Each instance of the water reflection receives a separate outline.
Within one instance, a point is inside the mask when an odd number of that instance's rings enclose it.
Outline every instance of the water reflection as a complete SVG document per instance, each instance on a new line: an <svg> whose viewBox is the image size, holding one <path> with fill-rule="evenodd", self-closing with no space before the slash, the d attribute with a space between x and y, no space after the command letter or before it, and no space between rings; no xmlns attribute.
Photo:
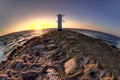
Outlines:
<svg viewBox="0 0 120 80"><path fill-rule="evenodd" d="M120 40L118 41L117 42L117 48L120 48Z"/></svg>
<svg viewBox="0 0 120 80"><path fill-rule="evenodd" d="M40 35L45 33L49 30L34 30L36 31L32 30L30 31L26 31L18 32L10 34L3 36L0 37L0 63L1 61L1 60L6 59L7 56L9 56L9 52L10 53L19 46L21 46L25 43L32 38L36 36L40 36Z"/></svg>

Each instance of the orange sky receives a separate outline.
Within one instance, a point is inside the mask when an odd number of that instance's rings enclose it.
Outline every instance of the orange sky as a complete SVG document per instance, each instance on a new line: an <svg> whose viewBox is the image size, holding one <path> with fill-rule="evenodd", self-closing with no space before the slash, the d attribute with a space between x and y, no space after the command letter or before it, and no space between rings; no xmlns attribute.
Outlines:
<svg viewBox="0 0 120 80"><path fill-rule="evenodd" d="M26 19L16 23L12 23L12 24L7 26L9 26L9 29L2 30L4 31L0 33L0 35L3 35L14 32L26 30L35 30L40 29L53 28L57 28L57 17L52 18L48 17L44 18L46 17L40 19L38 18L32 18ZM90 22L84 23L85 22L75 21L71 20L66 18L67 17L63 17L63 18L65 21L65 23L63 23L63 28L75 28L84 29L95 30L104 32L109 33L116 35L120 35L116 33L111 31L110 32L105 29L106 28L103 29L100 27L95 26L90 24Z"/></svg>

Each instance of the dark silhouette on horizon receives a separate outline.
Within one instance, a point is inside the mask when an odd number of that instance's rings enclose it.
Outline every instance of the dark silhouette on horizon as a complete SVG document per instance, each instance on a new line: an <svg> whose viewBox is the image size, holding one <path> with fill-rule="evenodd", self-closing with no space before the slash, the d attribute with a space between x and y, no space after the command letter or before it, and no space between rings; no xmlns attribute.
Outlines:
<svg viewBox="0 0 120 80"><path fill-rule="evenodd" d="M60 14L56 15L58 16L58 31L62 31L62 20L63 22L62 17L65 15Z"/></svg>

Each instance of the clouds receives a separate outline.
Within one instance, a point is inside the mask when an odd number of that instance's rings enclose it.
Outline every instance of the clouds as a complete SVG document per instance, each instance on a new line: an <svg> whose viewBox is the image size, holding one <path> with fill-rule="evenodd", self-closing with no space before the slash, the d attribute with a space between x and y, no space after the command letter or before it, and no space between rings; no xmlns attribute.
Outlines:
<svg viewBox="0 0 120 80"><path fill-rule="evenodd" d="M0 29L1 29L5 28L3 27L7 21L6 17L5 16L0 14Z"/></svg>

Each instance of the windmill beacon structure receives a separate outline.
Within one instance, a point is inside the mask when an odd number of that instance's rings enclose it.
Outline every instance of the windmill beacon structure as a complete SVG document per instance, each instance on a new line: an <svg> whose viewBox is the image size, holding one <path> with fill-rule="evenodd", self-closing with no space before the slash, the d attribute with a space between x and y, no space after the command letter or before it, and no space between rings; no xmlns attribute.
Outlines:
<svg viewBox="0 0 120 80"><path fill-rule="evenodd" d="M62 17L65 15L59 14L57 15L58 19L58 31L62 31L62 22L64 22L62 19Z"/></svg>

